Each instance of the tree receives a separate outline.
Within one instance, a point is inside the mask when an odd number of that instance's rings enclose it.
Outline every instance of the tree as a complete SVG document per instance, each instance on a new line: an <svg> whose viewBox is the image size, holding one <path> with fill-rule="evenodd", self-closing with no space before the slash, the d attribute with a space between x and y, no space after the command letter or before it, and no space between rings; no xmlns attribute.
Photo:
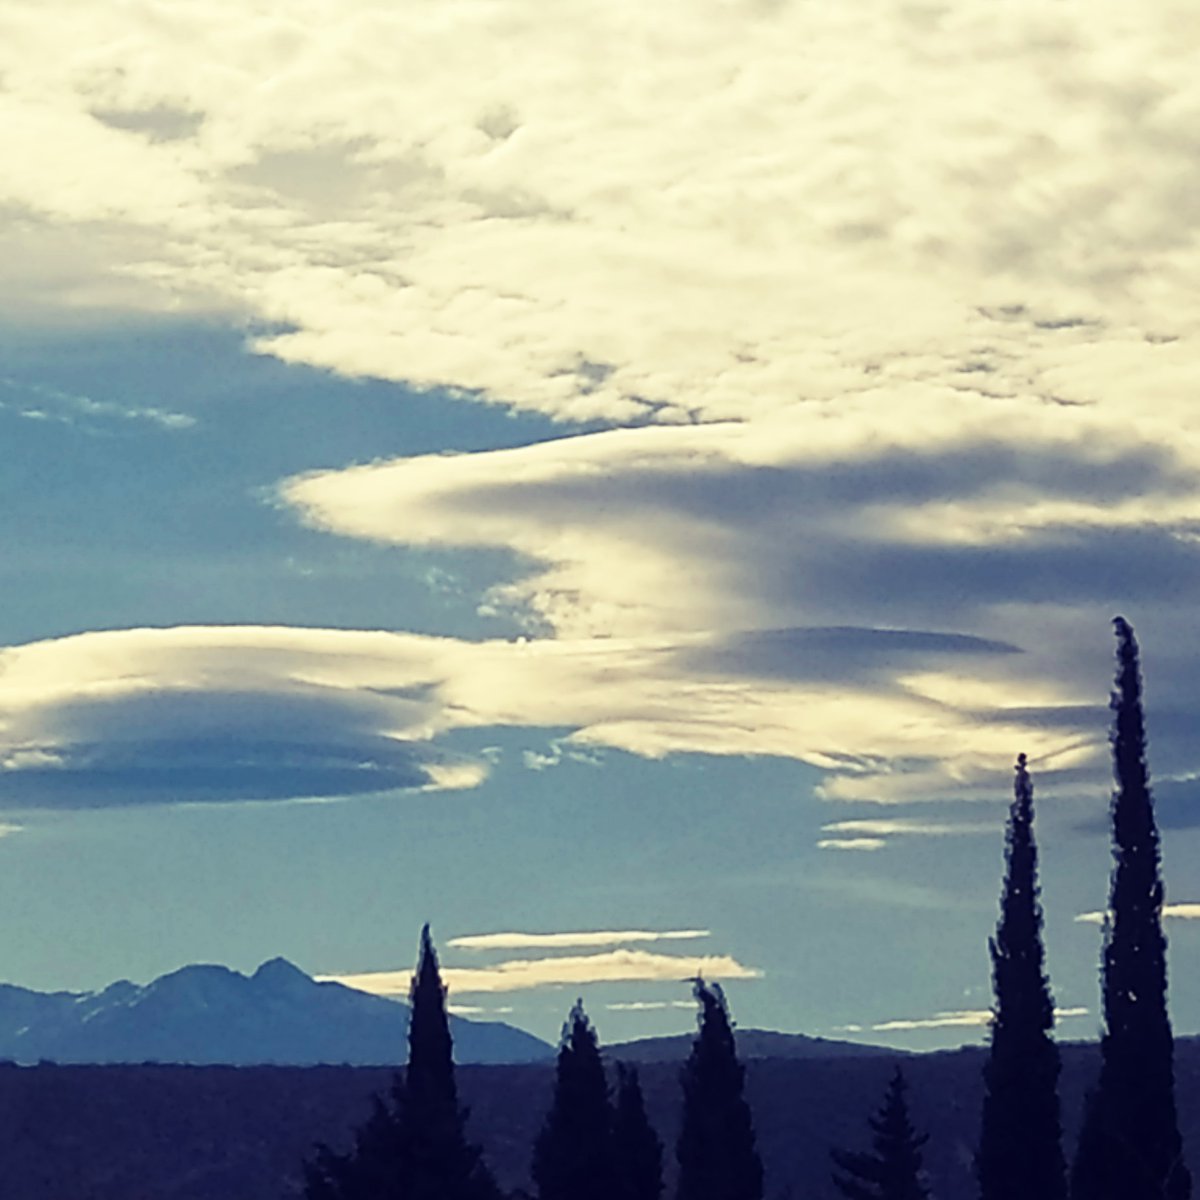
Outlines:
<svg viewBox="0 0 1200 1200"><path fill-rule="evenodd" d="M451 1038L437 959L427 924L423 929L418 964L410 992L409 1055L406 1073L395 1078L388 1098L375 1097L371 1117L356 1131L353 1149L338 1155L322 1145L306 1168L306 1200L499 1200L500 1192L482 1160L480 1151L465 1140L466 1110L458 1106Z"/></svg>
<svg viewBox="0 0 1200 1200"><path fill-rule="evenodd" d="M763 1200L763 1168L757 1152L751 1114L743 1095L744 1068L737 1059L733 1032L725 999L719 985L706 986L702 979L696 981L694 993L700 1005L699 1032L682 1073L683 1105L682 1125L676 1149L679 1171L677 1200Z"/></svg>
<svg viewBox="0 0 1200 1200"><path fill-rule="evenodd" d="M599 1051L597 1036L584 1011L581 1000L577 1000L564 1027L558 1056L552 1104L535 1144L532 1171L540 1200L611 1200L614 1186L613 1141L613 1122L604 1067Z"/></svg>
<svg viewBox="0 0 1200 1200"><path fill-rule="evenodd" d="M879 1111L868 1122L872 1132L872 1150L868 1152L852 1152L835 1149L830 1153L841 1174L834 1172L833 1181L839 1192L850 1200L928 1200L929 1193L923 1182L921 1150L929 1135L918 1135L911 1124L906 1097L907 1084L901 1068L897 1065ZM1012 1200L1025 1200L1022 1193L1012 1193Z"/></svg>
<svg viewBox="0 0 1200 1200"><path fill-rule="evenodd" d="M1037 852L1033 834L1033 792L1023 753L1017 760L1014 794L1007 827L1006 871L996 936L989 941L995 999L988 1059L984 1068L984 1095L980 1143L975 1165L982 1200L1066 1200L1066 1171L1061 1144L1061 1121L1057 1086L1060 1069L1059 1053L1050 1033L1054 1023L1054 1006L1044 966L1041 911L1037 878Z"/></svg>
<svg viewBox="0 0 1200 1200"><path fill-rule="evenodd" d="M1088 1097L1072 1178L1073 1200L1189 1200L1192 1179L1184 1162L1174 1094L1173 1039L1167 1008L1166 942L1160 925L1163 900L1159 842L1150 790L1137 644L1131 626L1120 616L1114 622L1118 646L1116 684L1110 703L1115 718L1111 738L1116 786L1111 807L1114 865L1103 952L1103 1003L1105 1027L1101 1043L1102 1059L1098 1083Z"/></svg>
<svg viewBox="0 0 1200 1200"><path fill-rule="evenodd" d="M613 1123L613 1157L616 1173L615 1200L660 1200L663 1188L663 1146L647 1118L637 1070L618 1063L618 1084Z"/></svg>

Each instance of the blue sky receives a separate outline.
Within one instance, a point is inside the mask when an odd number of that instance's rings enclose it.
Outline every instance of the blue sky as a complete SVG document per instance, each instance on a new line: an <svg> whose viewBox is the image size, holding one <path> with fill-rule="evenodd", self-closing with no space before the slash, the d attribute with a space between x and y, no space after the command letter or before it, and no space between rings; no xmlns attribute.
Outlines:
<svg viewBox="0 0 1200 1200"><path fill-rule="evenodd" d="M799 3L584 4L568 23L528 0L467 3L158 6L57 1L50 10L17 3L0 24L0 471L0 977L36 988L88 988L210 960L248 970L272 955L377 990L401 989L422 921L433 921L456 1005L553 1037L577 993L608 1040L691 1028L686 977L700 970L725 983L740 1023L925 1047L981 1038L1013 760L1028 753L1037 789L1051 971L1068 1038L1097 1031L1097 911L1106 903L1110 617L1122 611L1141 636L1167 877L1176 1029L1199 1032L1197 814L1195 595L1200 584L1197 239L1193 12L1171 0L1132 13L1114 5L859 0L824 11Z"/></svg>

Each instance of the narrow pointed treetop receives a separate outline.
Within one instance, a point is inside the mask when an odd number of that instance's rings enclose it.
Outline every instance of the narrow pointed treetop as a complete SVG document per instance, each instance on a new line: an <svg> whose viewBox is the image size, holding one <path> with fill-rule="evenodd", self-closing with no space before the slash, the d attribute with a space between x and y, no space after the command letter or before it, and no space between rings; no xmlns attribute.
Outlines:
<svg viewBox="0 0 1200 1200"><path fill-rule="evenodd" d="M1115 785L1111 808L1114 864L1103 955L1104 1028L1100 1078L1089 1099L1072 1174L1073 1200L1188 1200L1192 1179L1184 1161L1174 1093L1173 1040L1167 1008L1166 942L1161 923L1163 900L1159 840L1149 782L1138 648L1131 625L1120 616L1113 621L1118 644L1116 680L1110 703L1114 718L1111 737Z"/></svg>
<svg viewBox="0 0 1200 1200"><path fill-rule="evenodd" d="M872 1149L866 1153L833 1149L831 1155L838 1170L832 1178L837 1190L850 1200L929 1200L929 1192L924 1183L922 1167L922 1149L929 1136L917 1133L911 1122L906 1096L907 1084L901 1068L896 1066L878 1113L869 1119L872 1136Z"/></svg>
<svg viewBox="0 0 1200 1200"><path fill-rule="evenodd" d="M431 938L430 927L427 922L422 929L417 969L412 979L410 991L409 1057L405 1078L407 1090L414 1104L457 1111L457 1097L453 1066L452 1041L445 1003L446 991L441 981L437 956Z"/></svg>
<svg viewBox="0 0 1200 1200"><path fill-rule="evenodd" d="M613 1153L616 1170L615 1200L660 1200L663 1187L663 1146L648 1120L638 1074L635 1068L618 1063L618 1084L613 1127Z"/></svg>
<svg viewBox="0 0 1200 1200"><path fill-rule="evenodd" d="M564 1026L556 1068L555 1086L551 1106L535 1144L532 1171L540 1200L611 1200L613 1189L612 1115L607 1082L596 1033L584 1011L581 999L576 1001Z"/></svg>
<svg viewBox="0 0 1200 1200"><path fill-rule="evenodd" d="M699 1033L682 1073L683 1114L676 1154L679 1165L677 1200L763 1200L763 1168L757 1150L750 1108L743 1096L744 1068L737 1058L733 1032L725 998L718 984L708 986L699 978L693 991L700 1004Z"/></svg>
<svg viewBox="0 0 1200 1200"><path fill-rule="evenodd" d="M1006 869L996 936L989 943L995 999L989 1056L984 1068L985 1089L980 1143L975 1165L982 1200L1005 1200L1016 1195L1026 1200L1066 1200L1066 1177L1061 1145L1061 1124L1057 1085L1060 1068L1058 1051L1050 1035L1054 1020L1054 1006L1044 966L1041 910L1037 877L1037 852L1033 834L1033 791L1024 754L1019 756L1006 836Z"/></svg>

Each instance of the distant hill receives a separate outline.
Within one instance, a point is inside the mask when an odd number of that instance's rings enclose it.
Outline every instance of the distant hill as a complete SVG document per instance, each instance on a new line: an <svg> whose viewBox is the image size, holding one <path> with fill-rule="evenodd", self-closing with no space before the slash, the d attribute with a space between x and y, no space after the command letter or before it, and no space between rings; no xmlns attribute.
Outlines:
<svg viewBox="0 0 1200 1200"><path fill-rule="evenodd" d="M93 993L46 993L0 984L0 1058L22 1063L158 1063L250 1065L262 1064L303 1065L320 1064L383 1065L403 1062L407 1053L408 1005L331 982L318 982L281 957L265 963L250 976L216 965L189 965L141 987L125 980ZM477 1022L450 1017L457 1061L464 1063L524 1063L550 1058L553 1048L524 1031L501 1023Z"/></svg>
<svg viewBox="0 0 1200 1200"><path fill-rule="evenodd" d="M737 1028L736 1041L739 1056L743 1059L824 1059L848 1057L870 1057L884 1055L894 1058L904 1056L907 1052L876 1046L798 1034ZM643 1039L602 1047L608 1059L637 1063L682 1061L688 1056L695 1038L694 1033Z"/></svg>

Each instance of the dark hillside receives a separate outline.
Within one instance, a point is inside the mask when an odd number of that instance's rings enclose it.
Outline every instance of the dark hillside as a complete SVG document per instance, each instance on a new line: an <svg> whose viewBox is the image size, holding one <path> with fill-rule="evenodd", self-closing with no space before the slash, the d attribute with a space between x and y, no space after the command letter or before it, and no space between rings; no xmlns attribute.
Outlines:
<svg viewBox="0 0 1200 1200"><path fill-rule="evenodd" d="M5 1200L294 1200L299 1194L301 1160L322 1137L339 1145L366 1112L370 1094L388 1084L389 1068L181 1067L153 1066L0 1066L0 1148ZM748 1090L772 1199L791 1186L795 1196L819 1199L828 1194L829 1145L857 1146L891 1069L891 1056L831 1059L753 1059L748 1062ZM927 1155L939 1200L972 1200L971 1159L979 1122L981 1049L905 1057L914 1121L932 1134ZM527 1182L530 1148L550 1098L552 1066L460 1067L460 1091L472 1110L469 1126L505 1186ZM679 1113L678 1062L640 1066L648 1111L668 1146L669 1168ZM1186 1147L1193 1156L1200 1154L1200 1042L1181 1040L1177 1056L1179 1099ZM1098 1067L1095 1046L1064 1046L1063 1110L1071 1137L1078 1124L1082 1092Z"/></svg>

